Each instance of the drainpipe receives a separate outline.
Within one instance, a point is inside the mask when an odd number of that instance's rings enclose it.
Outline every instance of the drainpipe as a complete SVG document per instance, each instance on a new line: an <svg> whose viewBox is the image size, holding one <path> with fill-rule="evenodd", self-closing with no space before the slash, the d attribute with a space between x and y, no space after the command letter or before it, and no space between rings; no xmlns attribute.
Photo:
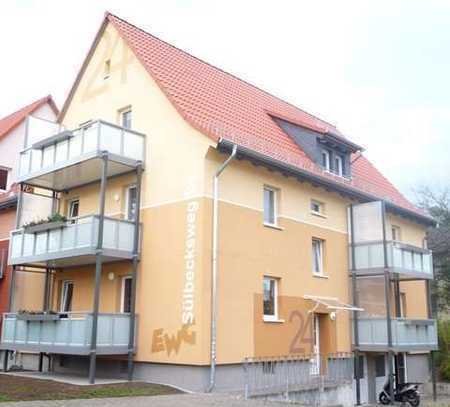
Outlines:
<svg viewBox="0 0 450 407"><path fill-rule="evenodd" d="M216 354L217 316L217 286L218 264L217 258L218 250L218 239L219 235L218 216L219 178L221 174L232 160L235 158L237 150L237 145L233 145L232 153L221 165L216 172L213 179L213 220L212 253L212 271L211 294L211 329L210 352L210 358L211 362L210 371L210 380L207 392L211 392L215 386L216 360Z"/></svg>

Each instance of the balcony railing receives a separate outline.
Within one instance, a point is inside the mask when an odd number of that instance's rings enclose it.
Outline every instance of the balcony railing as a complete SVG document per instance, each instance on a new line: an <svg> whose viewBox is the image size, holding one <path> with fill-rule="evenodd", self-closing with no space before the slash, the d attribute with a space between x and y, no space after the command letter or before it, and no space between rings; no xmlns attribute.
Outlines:
<svg viewBox="0 0 450 407"><path fill-rule="evenodd" d="M413 278L417 277L429 279L433 279L432 255L431 251L417 247L397 242L391 241L387 243L387 261L390 272L399 273L401 278ZM384 267L384 254L383 241L355 244L355 270L362 273L366 272L369 273L376 270L382 270Z"/></svg>
<svg viewBox="0 0 450 407"><path fill-rule="evenodd" d="M20 314L10 313L4 314L2 324L1 349L12 350L87 355L90 350L92 319L92 313L71 312L58 314L32 315L30 319ZM103 313L98 315L97 354L126 354L128 350L130 316L126 314Z"/></svg>
<svg viewBox="0 0 450 407"><path fill-rule="evenodd" d="M78 169L74 180L74 174L67 174L61 173L59 177L43 177L43 175L62 170L99 157L102 151L108 151L110 160L115 162L115 165L111 165L109 176L116 175L128 171L139 161L144 162L145 156L145 136L132 130L123 128L113 124L98 120L72 131L63 130L59 133L38 141L20 153L19 168L19 182L35 180L35 182L29 182L44 187L51 187L65 181L72 188L71 182L88 182L99 178L99 171L92 165L82 169ZM63 182L59 188L67 187Z"/></svg>
<svg viewBox="0 0 450 407"><path fill-rule="evenodd" d="M399 318L395 318L391 320L392 332L392 347L397 350L428 350L437 349L438 344L436 320L424 319L416 319L418 320ZM382 350L386 349L388 345L387 322L386 318L358 318L359 345L362 349L373 350Z"/></svg>
<svg viewBox="0 0 450 407"><path fill-rule="evenodd" d="M55 266L63 266L89 264L94 263L98 237L99 215L89 215L71 219L56 228L50 224L46 230L32 231L28 228L12 231L10 242L10 257L9 261L11 265L49 262ZM132 221L122 220L109 217L104 217L103 252L104 262L132 258L133 252L133 241L135 225Z"/></svg>

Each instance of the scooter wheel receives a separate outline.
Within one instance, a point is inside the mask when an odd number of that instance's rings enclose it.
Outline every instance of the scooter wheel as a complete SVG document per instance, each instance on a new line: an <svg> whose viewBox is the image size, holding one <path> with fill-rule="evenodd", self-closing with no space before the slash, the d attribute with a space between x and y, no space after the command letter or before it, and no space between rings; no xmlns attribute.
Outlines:
<svg viewBox="0 0 450 407"><path fill-rule="evenodd" d="M418 407L420 404L420 395L417 394L413 396L408 398L408 400L409 404L413 407Z"/></svg>
<svg viewBox="0 0 450 407"><path fill-rule="evenodd" d="M379 394L379 402L384 405L388 405L390 404L390 400L388 396L383 392Z"/></svg>

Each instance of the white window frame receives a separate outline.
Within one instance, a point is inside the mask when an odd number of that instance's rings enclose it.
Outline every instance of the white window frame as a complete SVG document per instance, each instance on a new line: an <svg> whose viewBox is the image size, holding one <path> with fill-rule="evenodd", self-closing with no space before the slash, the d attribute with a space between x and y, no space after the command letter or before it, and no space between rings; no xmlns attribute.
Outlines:
<svg viewBox="0 0 450 407"><path fill-rule="evenodd" d="M311 199L310 204L310 210L312 214L317 215L324 217L325 217L325 204L322 202L316 199ZM319 211L317 211L313 209L313 205L317 205L319 207Z"/></svg>
<svg viewBox="0 0 450 407"><path fill-rule="evenodd" d="M312 244L311 248L312 258L312 271L313 275L318 276L324 276L324 240L319 238L312 238ZM319 272L316 272L316 266L315 268L316 260L315 242L319 243Z"/></svg>
<svg viewBox="0 0 450 407"><path fill-rule="evenodd" d="M278 189L265 185L263 189L263 221L264 225L278 227ZM266 221L265 192L268 191L272 192L273 200L273 223Z"/></svg>
<svg viewBox="0 0 450 407"><path fill-rule="evenodd" d="M331 169L331 159L330 152L326 149L322 149L321 155L322 167L323 165L323 157L324 153L326 157L326 162L324 168L326 171L330 171Z"/></svg>
<svg viewBox="0 0 450 407"><path fill-rule="evenodd" d="M266 276L264 276L263 279L263 320L267 322L269 322L280 321L278 317L278 291L279 279L274 277ZM264 314L264 284L265 280L274 281L274 313L275 314L271 315Z"/></svg>
<svg viewBox="0 0 450 407"><path fill-rule="evenodd" d="M65 311L64 308L64 304L65 306L67 291L66 293L66 288L70 283L72 286L72 296L71 301L73 305L74 284L74 281L72 280L63 280L62 283L61 291L61 295L60 312L63 313L68 313L72 311Z"/></svg>
<svg viewBox="0 0 450 407"><path fill-rule="evenodd" d="M134 220L129 218L130 200L130 190L132 189L136 189L137 187L136 183L131 185L127 186L126 188L125 195L126 193L125 200L125 219L128 220L132 221ZM138 204L137 202L137 206L138 208Z"/></svg>
<svg viewBox="0 0 450 407"><path fill-rule="evenodd" d="M133 120L132 111L132 107L130 106L128 106L124 108L119 110L119 118L120 124L119 122L120 127L121 127L125 128L124 125L124 115L128 113L132 114L131 115L131 126L126 128L128 129L131 129L132 127Z"/></svg>
<svg viewBox="0 0 450 407"><path fill-rule="evenodd" d="M401 229L399 226L395 225L391 225L391 235L392 241L399 242L401 242ZM394 240L394 229L395 231L396 238Z"/></svg>
<svg viewBox="0 0 450 407"><path fill-rule="evenodd" d="M128 275L127 276L123 276L121 280L121 288L120 311L121 313L125 313L124 309L125 291L125 284L126 280L132 280L132 276Z"/></svg>
<svg viewBox="0 0 450 407"><path fill-rule="evenodd" d="M339 155L335 155L334 159L335 161L335 166L334 171L337 175L342 176L344 175L343 162L343 160L341 156ZM336 165L337 163L337 167Z"/></svg>
<svg viewBox="0 0 450 407"><path fill-rule="evenodd" d="M78 203L78 215L75 217L79 217L80 202L79 198L74 198L68 201L68 218L69 220L73 218L72 213L73 206L77 201ZM70 221L75 224L76 220L75 220Z"/></svg>

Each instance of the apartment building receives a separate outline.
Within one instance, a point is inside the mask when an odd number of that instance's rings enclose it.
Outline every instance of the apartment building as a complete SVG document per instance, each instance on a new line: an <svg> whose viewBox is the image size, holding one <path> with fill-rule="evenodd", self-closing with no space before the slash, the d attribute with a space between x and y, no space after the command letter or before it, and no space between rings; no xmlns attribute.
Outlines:
<svg viewBox="0 0 450 407"><path fill-rule="evenodd" d="M242 361L247 357L357 352L357 383L361 402L371 399L392 365L407 371L407 377L428 380L428 356L436 346L436 322L429 316L427 282L432 278L431 255L424 245L425 230L434 221L411 204L362 154L362 148L349 140L332 125L166 43L114 15L107 13L56 123L29 120L29 141L20 155L20 189L18 229L12 232L9 263L16 269L38 268L46 273L44 314L17 313L18 303L4 319L1 346L5 351L34 352L49 356L49 369L64 371L84 370L93 383L97 374L121 375L166 383L197 391L239 388L242 384ZM25 186L47 192L40 195L48 203L41 216L60 213L68 219L30 225L20 215L27 210Z"/></svg>
<svg viewBox="0 0 450 407"><path fill-rule="evenodd" d="M8 311L9 305L9 297L11 273L11 268L8 264L9 235L11 230L15 229L17 200L17 173L18 167L17 162L20 151L23 149L25 140L27 115L33 115L44 120L48 120L54 122L58 114L58 110L51 96L49 95L34 102L8 115L0 120L0 313L2 314ZM26 292L20 290L26 286L23 284L16 285L16 298L25 303ZM33 284L35 285L39 284L39 276L34 276L30 281L34 279ZM17 279L25 278L19 271Z"/></svg>

